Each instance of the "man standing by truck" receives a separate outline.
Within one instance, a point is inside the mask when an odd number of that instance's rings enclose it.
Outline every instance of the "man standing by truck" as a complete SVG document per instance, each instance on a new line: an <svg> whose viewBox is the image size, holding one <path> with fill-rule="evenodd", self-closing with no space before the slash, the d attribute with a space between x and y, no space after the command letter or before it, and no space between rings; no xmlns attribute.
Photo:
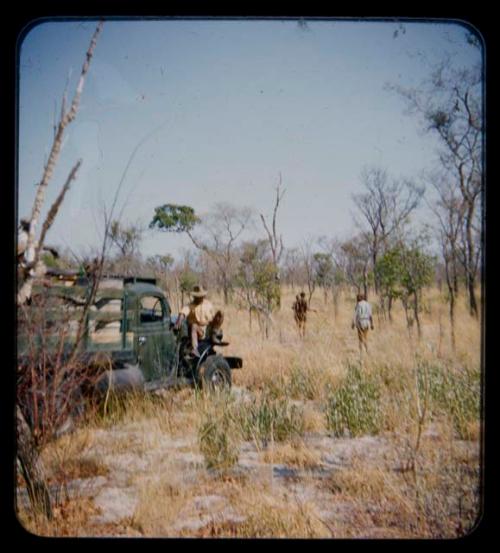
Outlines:
<svg viewBox="0 0 500 553"><path fill-rule="evenodd" d="M211 302L206 299L207 291L201 286L196 285L193 289L192 294L192 301L181 309L178 319L175 326L178 330L185 318L187 319L190 338L191 338L192 352L194 356L199 357L198 344L199 339L203 338L205 334L207 326L214 317L214 308Z"/></svg>

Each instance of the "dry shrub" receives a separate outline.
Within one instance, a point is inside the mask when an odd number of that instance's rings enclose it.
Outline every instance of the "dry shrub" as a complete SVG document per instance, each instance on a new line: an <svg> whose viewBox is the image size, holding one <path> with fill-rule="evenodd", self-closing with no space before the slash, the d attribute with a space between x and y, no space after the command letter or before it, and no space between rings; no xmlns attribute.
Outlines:
<svg viewBox="0 0 500 553"><path fill-rule="evenodd" d="M315 508L311 503L299 501L297 497L289 494L281 487L274 488L264 483L251 481L246 484L233 486L225 490L225 494L229 501L233 511L237 516L237 522L223 522L216 519L198 534L222 537L255 538L322 538L331 537L331 533L321 521Z"/></svg>
<svg viewBox="0 0 500 553"><path fill-rule="evenodd" d="M138 503L131 522L131 527L145 535L162 537L172 535L172 527L189 498L189 489L183 485L178 473L178 468L172 465L155 478L143 482L138 491Z"/></svg>
<svg viewBox="0 0 500 553"><path fill-rule="evenodd" d="M93 531L90 529L89 522L91 517L99 514L99 509L94 506L91 498L83 497L77 497L60 503L53 508L53 519L49 521L42 517L37 517L32 514L20 509L18 513L19 520L24 527L35 535L47 537L74 537L94 535Z"/></svg>

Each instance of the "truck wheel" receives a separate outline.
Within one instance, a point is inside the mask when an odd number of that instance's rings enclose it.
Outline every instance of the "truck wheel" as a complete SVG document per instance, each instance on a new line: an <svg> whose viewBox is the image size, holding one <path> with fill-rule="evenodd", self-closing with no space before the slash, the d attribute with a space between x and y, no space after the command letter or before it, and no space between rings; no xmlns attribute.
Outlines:
<svg viewBox="0 0 500 553"><path fill-rule="evenodd" d="M219 389L227 389L231 388L231 370L229 365L223 357L218 355L207 357L207 360L203 362L199 369L198 381L200 386L204 389L212 391Z"/></svg>

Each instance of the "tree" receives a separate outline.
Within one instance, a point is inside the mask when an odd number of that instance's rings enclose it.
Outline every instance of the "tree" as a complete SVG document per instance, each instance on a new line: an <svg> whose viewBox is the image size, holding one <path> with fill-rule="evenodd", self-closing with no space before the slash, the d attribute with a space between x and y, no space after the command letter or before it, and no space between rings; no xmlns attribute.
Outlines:
<svg viewBox="0 0 500 553"><path fill-rule="evenodd" d="M308 305L311 301L316 288L317 283L315 267L315 259L313 254L312 249L311 241L305 241L300 248L301 262L304 270L305 276L305 282L307 286L308 292Z"/></svg>
<svg viewBox="0 0 500 553"><path fill-rule="evenodd" d="M434 267L435 259L425 252L421 244L423 240L419 237L408 244L401 242L388 250L378 261L376 269L385 292L392 298L398 298L402 301L405 311L408 329L413 325L413 321L417 322L418 336L421 337L421 327L419 315L420 308L419 297L423 288L431 283L434 275ZM410 315L410 308L413 312L413 316Z"/></svg>
<svg viewBox="0 0 500 553"><path fill-rule="evenodd" d="M111 223L109 235L111 241L118 249L122 257L127 257L132 256L137 253L143 236L143 228L138 224L123 225L117 220L113 220Z"/></svg>
<svg viewBox="0 0 500 553"><path fill-rule="evenodd" d="M264 337L268 339L272 317L272 313L278 306L279 299L275 279L275 268L273 259L269 252L267 240L261 240L254 242L245 242L240 249L240 260L236 280L238 286L237 291L240 301L246 308L249 314L249 325L251 329L252 313L256 313L260 327Z"/></svg>
<svg viewBox="0 0 500 553"><path fill-rule="evenodd" d="M139 271L140 261L139 247L142 240L144 229L138 224L132 224L125 225L116 220L110 222L109 239L118 251L118 255L113 262L113 271L128 275Z"/></svg>
<svg viewBox="0 0 500 553"><path fill-rule="evenodd" d="M216 266L220 285L223 291L225 305L229 302L229 295L232 287L232 283L236 270L237 260L235 256L235 248L238 239L251 221L252 213L249 208L239 208L226 203L217 203L207 215L202 218L202 228L203 238L197 237L194 243L213 260Z"/></svg>
<svg viewBox="0 0 500 553"><path fill-rule="evenodd" d="M464 215L464 205L456 189L446 176L435 175L430 178L438 195L437 201L432 202L430 206L436 217L437 223L436 231L444 264L444 272L448 293L450 326L452 347L455 348L455 310L456 296L458 292L458 264L460 260L460 243L461 231L464 227L463 221Z"/></svg>
<svg viewBox="0 0 500 553"><path fill-rule="evenodd" d="M314 268L315 280L318 286L320 286L323 290L325 303L327 303L328 295L328 291L334 287L335 277L335 269L333 261L329 254L321 252L313 253Z"/></svg>
<svg viewBox="0 0 500 553"><path fill-rule="evenodd" d="M27 313L32 294L34 280L43 268L41 256L44 246L45 238L57 215L72 181L76 179L77 173L82 161L78 160L71 170L55 201L50 208L37 240L36 233L47 188L51 180L61 151L65 130L76 117L85 81L98 38L103 25L100 21L92 37L80 75L78 84L69 111L66 104L66 91L63 96L59 121L55 127L55 133L48 159L43 171L41 180L38 184L30 218L26 222L27 232L25 248L18 261L19 284L17 294L17 303L19 320L24 314L26 322L32 320L31 313ZM44 474L43 466L40 460L40 447L32 433L32 429L26 420L31 409L37 402L30 404L24 401L23 390L27 387L18 387L16 397L17 458L28 489L32 506L36 512L40 510L49 519L52 515L51 500ZM80 339L83 334L83 324L96 289L93 285L79 322L75 343L64 362L57 367L62 369L62 374L75 363ZM23 381L24 376L36 374L38 365L37 361L28 368L17 366L17 381ZM55 374L60 377L59 371L52 370L52 382ZM28 379L36 383L37 377ZM40 394L40 390L36 390L35 398ZM52 426L45 437L50 435ZM40 358L45 361L43 354Z"/></svg>
<svg viewBox="0 0 500 553"><path fill-rule="evenodd" d="M367 243L363 236L359 234L350 239L340 242L335 245L334 259L338 267L340 267L344 275L347 282L356 288L357 293L363 292L366 296L368 293L368 287L373 278L373 273L370 269L370 265L371 253Z"/></svg>
<svg viewBox="0 0 500 553"><path fill-rule="evenodd" d="M284 249L282 235L278 235L277 226L277 214L280 203L286 190L280 190L282 183L282 177L280 172L279 177L279 181L276 190L276 195L272 218L271 229L269 226L263 214L261 212L260 217L267 235L272 256L275 274L276 295L278 299L278 309L281 305L281 295L280 282L281 278L280 273L280 262Z"/></svg>
<svg viewBox="0 0 500 553"><path fill-rule="evenodd" d="M66 91L63 96L59 121L55 129L55 134L50 153L39 184L37 186L37 190L31 214L28 223L28 233L25 254L21 265L22 271L21 285L18 291L17 300L18 305L25 303L30 297L34 277L40 266L40 254L44 245L45 237L57 214L72 181L76 178L77 172L81 164L81 159L76 163L70 172L67 179L56 200L50 209L41 231L40 237L36 240L36 232L45 197L46 190L51 180L61 150L65 130L75 118L78 111L81 96L86 78L94 52L98 37L102 29L102 21L97 27L92 37L81 72L78 84L69 110L66 109Z"/></svg>
<svg viewBox="0 0 500 553"><path fill-rule="evenodd" d="M463 205L463 261L471 315L478 317L478 308L475 289L478 263L481 249L480 237L482 228L477 223L478 210L480 212L483 195L483 168L482 164L483 150L482 84L483 80L483 70L480 64L464 68L455 68L449 60L445 60L434 68L429 78L417 89L407 89L400 87L393 87L404 99L411 114L416 114L423 129L437 137L440 145L440 164L457 188Z"/></svg>
<svg viewBox="0 0 500 553"><path fill-rule="evenodd" d="M202 217L198 217L192 208L185 206L176 206L169 204L156 209L150 227L170 231L187 233L196 248L206 253L214 262L217 267L218 276L226 304L228 303L234 272L235 262L234 249L238 239L251 220L251 210L247 208L238 208L226 203L220 203L215 205L209 213ZM200 231L196 235L194 230L195 226L200 227Z"/></svg>
<svg viewBox="0 0 500 553"><path fill-rule="evenodd" d="M402 230L410 215L417 208L423 193L424 189L415 185L411 180L390 180L385 170L375 167L368 168L364 167L362 174L362 182L367 192L353 195L353 199L359 211L363 217L363 222L358 224L363 229L363 235L369 245L372 269L376 266L379 255L387 248L389 239ZM378 293L380 284L375 272L374 284L376 293Z"/></svg>
<svg viewBox="0 0 500 553"><path fill-rule="evenodd" d="M285 250L284 265L284 281L291 286L292 290L294 289L296 284L298 283L299 271L300 253L298 248L291 248Z"/></svg>

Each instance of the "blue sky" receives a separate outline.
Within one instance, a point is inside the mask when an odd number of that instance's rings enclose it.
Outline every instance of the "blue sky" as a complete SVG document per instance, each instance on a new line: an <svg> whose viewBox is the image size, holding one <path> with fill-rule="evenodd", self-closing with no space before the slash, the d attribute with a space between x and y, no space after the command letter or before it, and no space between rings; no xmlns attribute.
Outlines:
<svg viewBox="0 0 500 553"><path fill-rule="evenodd" d="M404 23L404 31L394 22L310 21L305 31L293 20L252 21L226 20L106 21L93 58L76 119L67 129L64 147L46 199L47 211L75 161L82 157L83 164L46 242L80 251L99 243L103 205L109 206L134 149L139 145L125 176L118 206L123 222L150 222L155 206L166 203L191 204L200 214L210 209L217 201L252 207L259 213L270 214L280 171L286 192L278 218L286 247L298 246L303 240L321 235L345 237L354 229L352 194L361 191L360 174L364 165L378 165L395 177L416 177L435 162L437 144L431 136L420 133L415 118L405 115L403 101L384 87L388 83L414 87L428 75L430 66L448 53L462 66L479 62L479 53L465 43L465 29L458 23ZM42 21L28 32L21 44L19 66L19 167L18 188L19 216L28 216L52 140L54 116L67 82L71 98L96 22L76 21ZM141 252L145 255L169 253L176 255L191 244L186 237L147 231ZM246 237L263 236L259 226Z"/></svg>

